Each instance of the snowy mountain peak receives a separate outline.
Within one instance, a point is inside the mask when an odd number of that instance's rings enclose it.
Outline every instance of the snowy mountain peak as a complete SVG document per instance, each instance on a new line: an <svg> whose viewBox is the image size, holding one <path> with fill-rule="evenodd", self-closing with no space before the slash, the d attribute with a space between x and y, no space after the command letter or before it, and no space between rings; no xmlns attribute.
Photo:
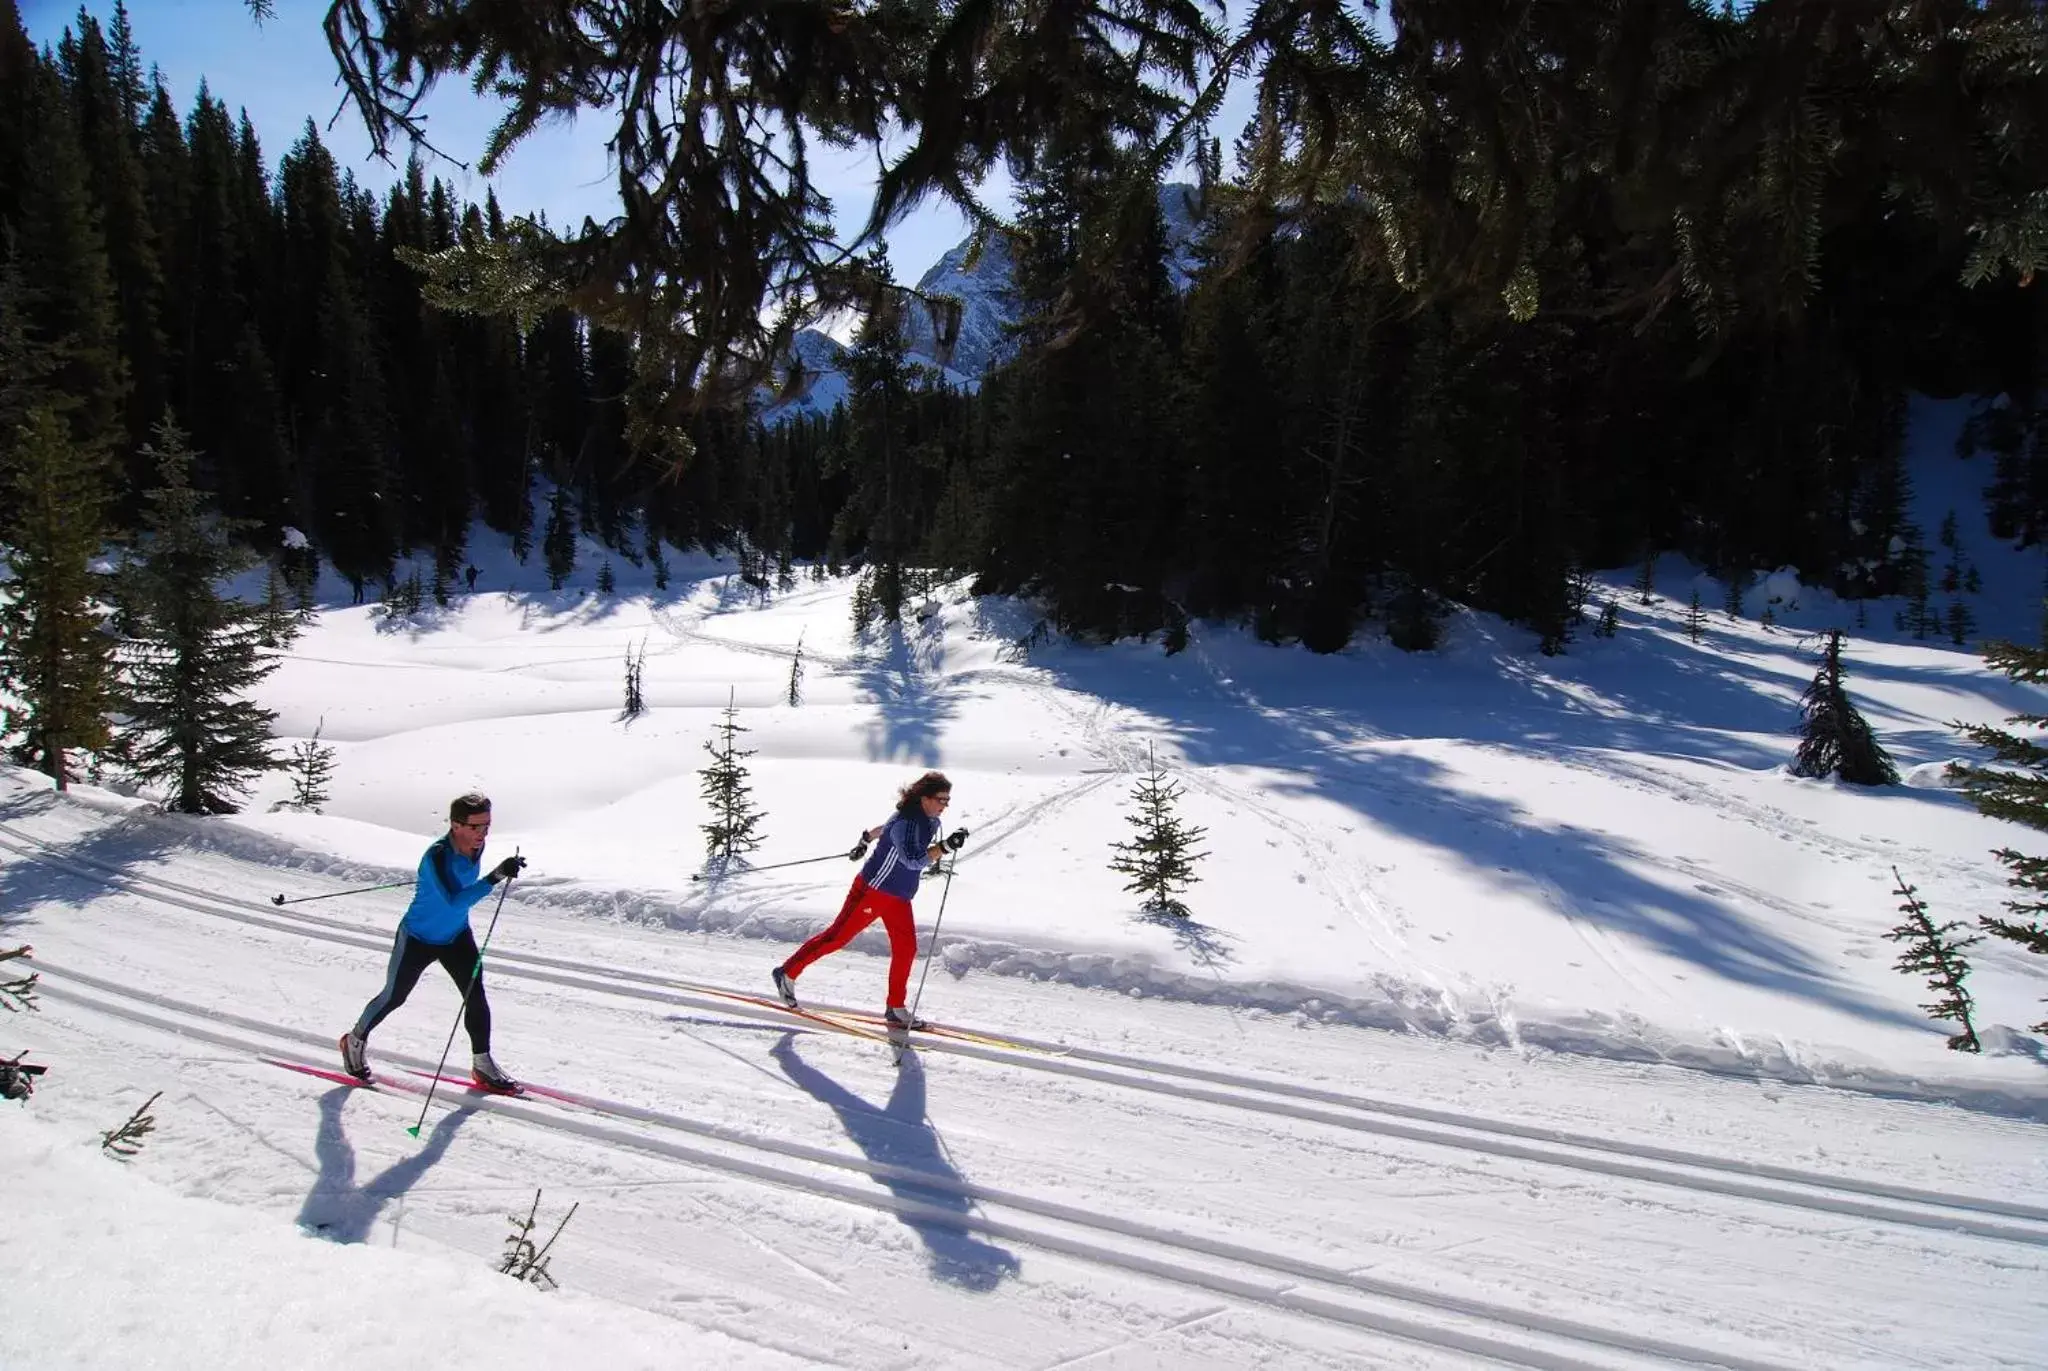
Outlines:
<svg viewBox="0 0 2048 1371"><path fill-rule="evenodd" d="M942 361L934 322L927 311L913 309L904 321L908 358L931 369L947 385L973 391L988 368L1006 361L1015 349L1009 330L1019 315L1013 291L1014 258L1001 235L988 235L977 253L972 235L948 250L919 279L915 288L926 296L958 300L962 312L952 354ZM771 423L795 416L826 414L846 397L846 384L839 364L858 329L858 323L841 314L832 324L799 331L792 351L812 381L803 395L768 407L764 417ZM1193 239L1197 224L1194 186L1176 181L1159 187L1159 201L1170 249L1169 272L1176 289L1185 290L1191 282L1194 266Z"/></svg>

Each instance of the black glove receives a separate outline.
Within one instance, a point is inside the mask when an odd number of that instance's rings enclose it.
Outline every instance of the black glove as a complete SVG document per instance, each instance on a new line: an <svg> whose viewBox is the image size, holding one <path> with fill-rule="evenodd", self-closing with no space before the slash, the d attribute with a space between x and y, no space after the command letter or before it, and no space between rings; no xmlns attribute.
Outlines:
<svg viewBox="0 0 2048 1371"><path fill-rule="evenodd" d="M869 840L864 832L857 843L848 853L848 859L854 861L862 860L868 852Z"/></svg>
<svg viewBox="0 0 2048 1371"><path fill-rule="evenodd" d="M488 879L492 884L520 875L527 861L517 854L506 858L491 871Z"/></svg>
<svg viewBox="0 0 2048 1371"><path fill-rule="evenodd" d="M958 828L944 839L943 846L950 851L957 852L963 847L969 835L965 828Z"/></svg>

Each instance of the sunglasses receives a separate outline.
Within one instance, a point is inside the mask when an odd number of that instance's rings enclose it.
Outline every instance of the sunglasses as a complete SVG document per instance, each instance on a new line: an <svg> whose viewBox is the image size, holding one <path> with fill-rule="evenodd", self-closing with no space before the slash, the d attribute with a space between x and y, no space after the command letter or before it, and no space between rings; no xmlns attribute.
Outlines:
<svg viewBox="0 0 2048 1371"><path fill-rule="evenodd" d="M492 824L487 820L482 822L455 821L454 827L465 828L480 832L488 832Z"/></svg>

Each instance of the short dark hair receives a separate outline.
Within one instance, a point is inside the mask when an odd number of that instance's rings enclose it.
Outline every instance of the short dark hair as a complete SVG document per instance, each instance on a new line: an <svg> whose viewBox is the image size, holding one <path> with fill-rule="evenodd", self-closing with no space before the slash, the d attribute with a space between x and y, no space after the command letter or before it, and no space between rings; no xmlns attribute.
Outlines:
<svg viewBox="0 0 2048 1371"><path fill-rule="evenodd" d="M925 773L899 790L898 813L909 813L916 809L921 801L927 797L950 793L952 786L948 778L941 772L934 770Z"/></svg>
<svg viewBox="0 0 2048 1371"><path fill-rule="evenodd" d="M454 823L463 823L469 821L476 815L490 812L492 808L491 800L480 792L472 791L458 797L451 802L449 810L449 822Z"/></svg>

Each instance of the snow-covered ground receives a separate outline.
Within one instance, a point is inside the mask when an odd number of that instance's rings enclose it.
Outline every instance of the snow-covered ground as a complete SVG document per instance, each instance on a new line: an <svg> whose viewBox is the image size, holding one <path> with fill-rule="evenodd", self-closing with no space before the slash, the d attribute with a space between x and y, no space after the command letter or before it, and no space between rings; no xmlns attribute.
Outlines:
<svg viewBox="0 0 2048 1371"><path fill-rule="evenodd" d="M1844 606L1776 577L1731 621L1717 584L1667 560L1650 606L1615 585L1623 631L1544 659L1524 631L1464 615L1440 652L1411 657L1373 640L1326 659L1198 624L1191 649L1012 647L1033 625L1021 606L945 589L903 630L851 636L847 580L763 596L704 563L659 595L624 565L619 596L558 592L480 539L478 593L400 624L346 605L325 611L262 690L288 739L321 731L340 764L324 814L278 808L289 782L272 776L231 820L169 818L139 798L0 775L0 947L33 943L43 1012L0 1016L0 1048L50 1065L32 1101L0 1108L11 1366L616 1365L1059 1367L1630 1365L2037 1367L2048 1363L2048 1056L2023 1026L2048 1014L2040 962L1992 941L1972 949L1983 1057L1947 1052L1918 982L1893 971L1894 866L1944 920L1997 912L2007 892L1989 849L2028 843L1942 785L1939 763L1967 753L1950 726L2042 707L1964 649L1894 633L1886 604L1849 641L1850 688L1908 780L1876 793L1786 774L1817 627L1852 622ZM895 1066L889 1048L737 999L835 910L852 868L842 860L703 882L698 768L728 695L737 701L769 864L843 852L920 769L945 768L969 846L917 902L923 931L944 911L922 1013L1036 1046L933 1041ZM497 803L489 853L532 860L503 907L488 959L500 1062L581 1102L408 1093L447 1043L458 997L436 970L371 1043L399 1086L366 1093L277 1068L265 1056L332 1065L333 1041L379 983L404 891L274 903L408 876L455 794L476 787ZM1148 746L1173 770L1208 852L1185 925L1143 920L1106 862ZM1928 407L1914 482L1924 527L1958 507L1987 630L2036 638L2041 559L1992 544L1973 499L1985 469L1945 455L1954 408ZM561 1290L542 1292L491 1271L537 1189L544 1227L578 1206L550 1257ZM803 978L819 1004L880 1009L880 929ZM157 1090L157 1130L126 1164L98 1155L98 1135ZM620 718L624 655L644 643L647 714ZM1714 615L1696 644L1682 622L1693 586ZM802 704L785 698L801 640Z"/></svg>

